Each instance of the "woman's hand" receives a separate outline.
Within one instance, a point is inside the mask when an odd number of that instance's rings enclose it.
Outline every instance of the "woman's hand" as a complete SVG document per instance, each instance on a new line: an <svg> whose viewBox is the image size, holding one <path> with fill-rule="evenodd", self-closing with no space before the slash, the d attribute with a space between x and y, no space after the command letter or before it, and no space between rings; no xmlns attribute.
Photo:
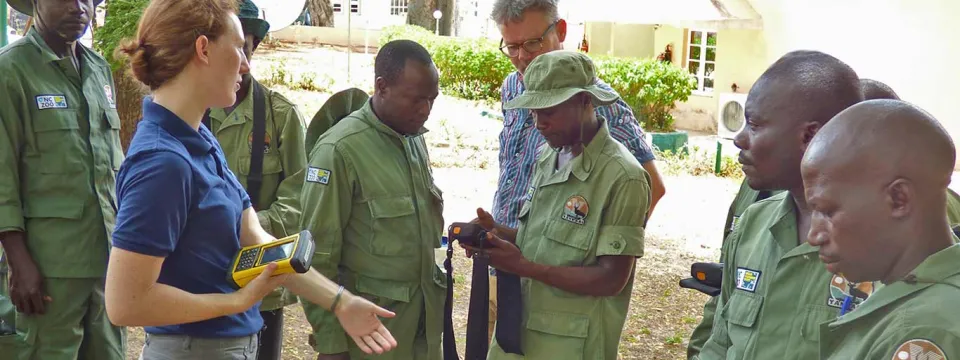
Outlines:
<svg viewBox="0 0 960 360"><path fill-rule="evenodd" d="M341 302L334 311L344 330L355 342L361 350L368 354L375 353L380 354L391 350L397 346L397 342L377 317L393 318L395 314L378 306L363 298L343 291Z"/></svg>
<svg viewBox="0 0 960 360"><path fill-rule="evenodd" d="M235 313L243 312L250 308L260 301L278 287L282 285L292 274L284 274L272 276L277 267L277 263L269 263L262 273L234 294L236 301Z"/></svg>

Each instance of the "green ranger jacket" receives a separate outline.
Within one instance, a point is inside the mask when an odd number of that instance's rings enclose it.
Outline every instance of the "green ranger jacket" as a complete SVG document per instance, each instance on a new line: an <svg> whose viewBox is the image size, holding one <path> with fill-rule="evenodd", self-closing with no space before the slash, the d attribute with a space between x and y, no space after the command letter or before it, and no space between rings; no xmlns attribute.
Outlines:
<svg viewBox="0 0 960 360"><path fill-rule="evenodd" d="M960 313L956 309L956 302L960 295L960 245L954 245L928 257L903 280L880 287L862 306L830 323L822 324L820 332L820 359L931 359L943 360L960 358Z"/></svg>
<svg viewBox="0 0 960 360"><path fill-rule="evenodd" d="M559 267L596 265L600 256L623 256L640 257L643 253L644 224L651 199L649 176L632 154L621 144L612 138L604 120L600 130L580 155L555 172L558 153L546 146L540 148L531 187L519 213L520 222L516 242L525 258L535 263ZM490 350L488 359L616 359L621 332L627 315L633 284L633 274L619 294L605 297L588 296L571 293L528 278L521 278L523 313L521 340L525 357L505 353L495 341Z"/></svg>
<svg viewBox="0 0 960 360"><path fill-rule="evenodd" d="M729 235L746 209L753 204L768 197L782 193L782 190L768 191L758 191L750 188L744 180L736 197L730 207L724 229L724 242L726 242ZM688 347L687 353L688 359L695 359L710 336L713 327L718 297L711 297L704 306L702 322L692 331ZM947 200L947 216L951 225L960 224L960 195L948 189ZM724 246L722 252L728 247Z"/></svg>
<svg viewBox="0 0 960 360"><path fill-rule="evenodd" d="M439 359L446 282L445 275L435 261L435 249L440 247L444 224L442 194L434 183L423 133L410 136L400 135L379 120L368 101L364 107L341 120L321 136L311 152L301 199L303 206L302 228L311 231L317 244L312 266L325 276L338 282L348 290L396 313L396 317L382 320L398 342L398 348L377 357L381 359ZM366 358L344 332L335 315L301 298L305 313L314 330L317 351L326 355L350 351L353 359Z"/></svg>
<svg viewBox="0 0 960 360"><path fill-rule="evenodd" d="M306 126L302 116L294 105L281 94L263 87L266 106L266 136L263 149L262 182L258 202L262 209L256 209L261 226L269 233L279 239L299 232L300 212L299 198L303 183L304 170L306 166L306 152L304 143ZM210 109L211 129L223 149L229 167L244 188L248 186L247 178L250 174L250 167L253 130L253 93L252 88L243 100L228 114L225 109ZM273 310L296 302L296 296L281 288L264 298L260 310Z"/></svg>
<svg viewBox="0 0 960 360"><path fill-rule="evenodd" d="M760 191L752 189L744 178L736 196L729 208L723 231L723 241L725 242L727 238L737 224L739 219L749 206L759 201L781 192L781 190L773 191ZM716 309L717 297L710 297L704 306L703 313L703 319L693 331L690 337L687 353L688 358L692 358L698 355L702 347L710 336L713 323L713 319Z"/></svg>
<svg viewBox="0 0 960 360"><path fill-rule="evenodd" d="M0 232L13 231L24 232L26 245L43 276L65 278L99 278L105 275L112 233L116 218L115 178L124 157L119 138L120 121L116 109L112 75L108 63L92 50L78 45L79 73L69 58L59 58L32 27L24 38L0 49L0 133Z"/></svg>

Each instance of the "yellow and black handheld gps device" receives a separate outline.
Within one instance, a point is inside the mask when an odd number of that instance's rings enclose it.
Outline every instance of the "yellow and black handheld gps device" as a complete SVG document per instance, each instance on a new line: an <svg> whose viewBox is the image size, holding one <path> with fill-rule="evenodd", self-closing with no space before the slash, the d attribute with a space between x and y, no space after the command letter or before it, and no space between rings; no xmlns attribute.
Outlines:
<svg viewBox="0 0 960 360"><path fill-rule="evenodd" d="M275 262L278 266L274 273L276 275L291 273L306 273L310 268L315 246L310 232L305 230L298 234L290 236L271 242L242 248L236 255L228 275L228 282L236 289L240 289L261 274L267 265Z"/></svg>

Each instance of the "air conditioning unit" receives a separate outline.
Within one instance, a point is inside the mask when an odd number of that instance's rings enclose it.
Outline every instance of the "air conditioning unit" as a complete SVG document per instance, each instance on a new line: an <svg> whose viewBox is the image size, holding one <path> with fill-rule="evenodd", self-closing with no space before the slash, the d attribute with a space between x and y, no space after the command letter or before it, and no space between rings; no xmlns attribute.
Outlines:
<svg viewBox="0 0 960 360"><path fill-rule="evenodd" d="M737 93L721 93L719 96L719 106L717 120L718 137L729 139L733 139L738 133L744 129L746 124L745 115L745 105L747 94Z"/></svg>

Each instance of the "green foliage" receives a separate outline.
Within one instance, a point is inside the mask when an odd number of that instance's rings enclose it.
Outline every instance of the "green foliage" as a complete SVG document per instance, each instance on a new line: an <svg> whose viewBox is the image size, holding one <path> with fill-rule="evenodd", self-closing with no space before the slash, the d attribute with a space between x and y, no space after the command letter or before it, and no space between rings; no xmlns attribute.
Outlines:
<svg viewBox="0 0 960 360"><path fill-rule="evenodd" d="M441 73L440 86L446 92L459 97L472 100L500 101L500 87L504 79L514 68L507 57L502 54L495 43L487 39L466 39L435 36L432 32L416 26L402 25L388 27L383 30L380 40L381 45L396 39L409 39L421 44L430 52ZM630 105L646 130L657 132L672 132L674 120L670 113L676 103L686 101L696 86L696 79L681 68L651 59L618 58L592 55L597 67L598 75L621 95L625 102Z"/></svg>
<svg viewBox="0 0 960 360"><path fill-rule="evenodd" d="M692 92L696 87L696 78L680 68L654 59L639 59L619 58L603 56L593 56L597 67L598 76L606 82L619 93L625 102L630 105L645 130L655 132L675 132L673 116L669 112L675 108L677 102L683 102L687 100Z"/></svg>
<svg viewBox="0 0 960 360"><path fill-rule="evenodd" d="M104 25L95 31L94 45L95 49L107 59L111 65L112 70L115 72L124 66L124 62L119 60L114 57L114 51L121 41L136 35L138 23L142 14L150 0L110 0L106 6L106 16Z"/></svg>
<svg viewBox="0 0 960 360"><path fill-rule="evenodd" d="M716 152L702 149L697 146L686 146L676 152L668 150L664 151L654 150L657 160L658 166L664 174L669 176L686 175L700 176L709 175L740 180L743 178L742 168L736 158L729 156L721 156L720 173L715 173L716 157Z"/></svg>
<svg viewBox="0 0 960 360"><path fill-rule="evenodd" d="M501 53L496 44L486 39L469 39L445 37L438 37L429 31L417 26L402 25L388 27L383 30L380 40L381 45L396 39L413 40L425 47L431 54L440 72L440 85L445 93L469 100L483 100L499 102L500 98L500 87L505 77L514 69L508 58Z"/></svg>

